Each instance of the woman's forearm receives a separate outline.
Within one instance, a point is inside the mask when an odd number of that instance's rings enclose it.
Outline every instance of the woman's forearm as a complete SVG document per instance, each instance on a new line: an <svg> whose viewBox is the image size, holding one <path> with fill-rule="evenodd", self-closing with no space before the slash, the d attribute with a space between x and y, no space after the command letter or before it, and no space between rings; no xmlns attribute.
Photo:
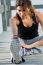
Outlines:
<svg viewBox="0 0 43 65"><path fill-rule="evenodd" d="M36 42L29 45L23 45L22 47L26 48L30 48L42 46L43 44L43 39L41 39L41 40Z"/></svg>
<svg viewBox="0 0 43 65"><path fill-rule="evenodd" d="M43 39L41 39L41 40L34 43L30 45L32 47L30 48L37 47L38 47L43 45Z"/></svg>

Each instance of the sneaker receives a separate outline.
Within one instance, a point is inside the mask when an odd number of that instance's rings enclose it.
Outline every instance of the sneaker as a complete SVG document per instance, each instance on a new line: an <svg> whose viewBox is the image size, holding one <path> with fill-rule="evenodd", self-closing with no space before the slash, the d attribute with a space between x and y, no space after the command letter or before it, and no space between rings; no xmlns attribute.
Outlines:
<svg viewBox="0 0 43 65"><path fill-rule="evenodd" d="M11 60L12 64L13 62L13 57Z"/></svg>
<svg viewBox="0 0 43 65"><path fill-rule="evenodd" d="M21 64L21 63L26 61L24 60L26 59L22 58L22 61L16 62L16 60L12 60L14 59L12 57L11 62L17 64Z"/></svg>
<svg viewBox="0 0 43 65"><path fill-rule="evenodd" d="M16 62L16 60L13 62L16 64L21 64L22 62L23 61Z"/></svg>
<svg viewBox="0 0 43 65"><path fill-rule="evenodd" d="M11 62L14 63L15 61L15 59L14 61L12 57Z"/></svg>
<svg viewBox="0 0 43 65"><path fill-rule="evenodd" d="M22 62L25 62L25 60L26 59L22 58Z"/></svg>

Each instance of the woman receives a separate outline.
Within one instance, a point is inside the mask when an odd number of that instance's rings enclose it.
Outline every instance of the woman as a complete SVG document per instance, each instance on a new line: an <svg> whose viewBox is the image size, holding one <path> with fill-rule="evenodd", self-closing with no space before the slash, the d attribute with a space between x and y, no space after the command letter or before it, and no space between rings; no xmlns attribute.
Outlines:
<svg viewBox="0 0 43 65"><path fill-rule="evenodd" d="M13 42L11 44L11 51L13 55L14 50L13 46L14 48L14 43L16 43L16 44L19 43L19 44L21 48L20 47L20 52L19 53L22 58L23 63L25 60L23 58L24 55L26 55L26 51L27 49L30 53L31 49L32 48L37 47L41 45L43 45L43 36L40 37L38 33L38 24L40 23L43 29L43 14L39 12L35 11L35 10L32 5L30 0L16 0L16 16L14 16L14 17L10 19L10 24L12 28L13 34ZM18 41L19 42L17 42L17 41ZM26 48L26 49L25 50L25 48ZM13 51L12 52L12 50L13 50Z"/></svg>

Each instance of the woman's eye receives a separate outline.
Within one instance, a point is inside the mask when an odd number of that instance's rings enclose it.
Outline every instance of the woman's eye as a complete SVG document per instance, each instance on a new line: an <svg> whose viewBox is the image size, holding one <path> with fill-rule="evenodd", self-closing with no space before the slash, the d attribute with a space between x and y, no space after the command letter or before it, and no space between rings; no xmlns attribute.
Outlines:
<svg viewBox="0 0 43 65"><path fill-rule="evenodd" d="M18 11L21 12L21 10Z"/></svg>
<svg viewBox="0 0 43 65"><path fill-rule="evenodd" d="M25 11L24 9L23 11Z"/></svg>

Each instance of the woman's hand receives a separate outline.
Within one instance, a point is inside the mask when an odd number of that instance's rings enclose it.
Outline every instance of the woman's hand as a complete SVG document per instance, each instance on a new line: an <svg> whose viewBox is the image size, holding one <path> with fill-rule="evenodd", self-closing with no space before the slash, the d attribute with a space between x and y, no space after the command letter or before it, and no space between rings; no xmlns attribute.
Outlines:
<svg viewBox="0 0 43 65"><path fill-rule="evenodd" d="M23 44L25 45L21 45L21 47L30 49L31 47L31 45L29 45Z"/></svg>

